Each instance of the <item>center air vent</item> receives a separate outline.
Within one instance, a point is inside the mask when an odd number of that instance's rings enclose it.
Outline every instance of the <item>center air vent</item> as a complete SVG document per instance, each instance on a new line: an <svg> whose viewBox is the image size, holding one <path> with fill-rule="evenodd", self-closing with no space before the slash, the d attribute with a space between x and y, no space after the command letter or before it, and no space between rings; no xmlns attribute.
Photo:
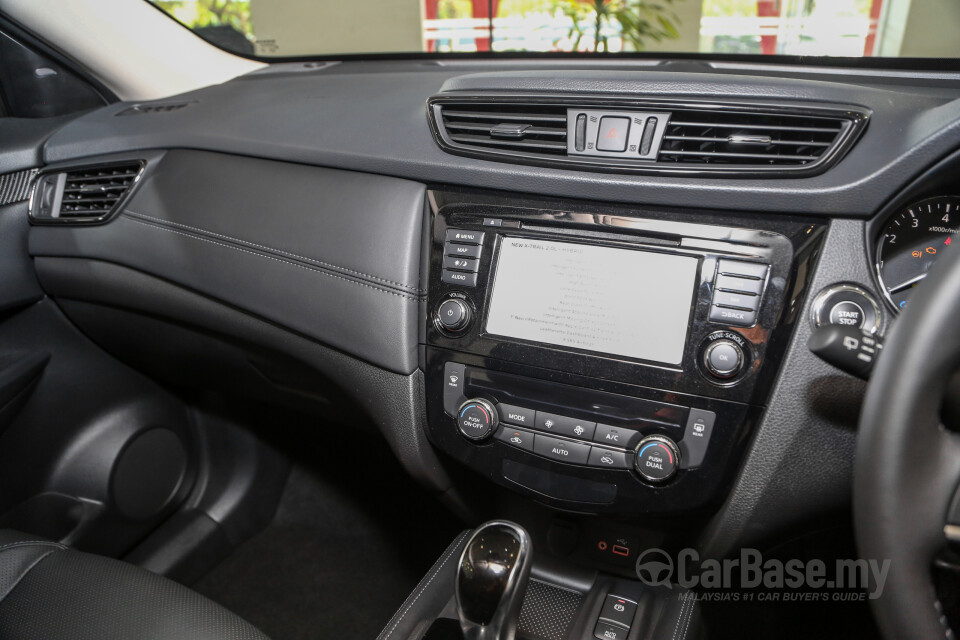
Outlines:
<svg viewBox="0 0 960 640"><path fill-rule="evenodd" d="M778 105L677 102L655 99L576 99L569 96L485 96L441 95L429 99L428 112L435 137L443 150L460 155L509 162L583 170L646 173L696 174L704 175L790 177L811 176L826 170L848 151L867 123L868 111L843 105Z"/></svg>
<svg viewBox="0 0 960 640"><path fill-rule="evenodd" d="M456 144L492 150L526 151L542 154L565 156L567 152L567 109L561 106L545 106L530 104L521 105L476 103L472 104L454 104L440 107L439 114L446 136Z"/></svg>
<svg viewBox="0 0 960 640"><path fill-rule="evenodd" d="M79 168L56 172L45 172L38 177L31 200L30 215L35 222L88 223L104 221L119 208L120 203L129 193L142 172L144 164L141 160Z"/></svg>
<svg viewBox="0 0 960 640"><path fill-rule="evenodd" d="M666 130L658 158L659 162L683 164L795 167L816 163L828 152L851 125L849 119L782 114L691 110L674 110Z"/></svg>

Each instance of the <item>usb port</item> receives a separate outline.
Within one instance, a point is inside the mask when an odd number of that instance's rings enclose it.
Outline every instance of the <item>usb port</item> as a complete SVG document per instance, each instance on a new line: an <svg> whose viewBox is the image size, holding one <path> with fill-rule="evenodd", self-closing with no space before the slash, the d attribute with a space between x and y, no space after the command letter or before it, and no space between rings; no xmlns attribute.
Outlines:
<svg viewBox="0 0 960 640"><path fill-rule="evenodd" d="M619 545L614 545L612 548L612 553L625 557L629 556L630 552L629 548Z"/></svg>

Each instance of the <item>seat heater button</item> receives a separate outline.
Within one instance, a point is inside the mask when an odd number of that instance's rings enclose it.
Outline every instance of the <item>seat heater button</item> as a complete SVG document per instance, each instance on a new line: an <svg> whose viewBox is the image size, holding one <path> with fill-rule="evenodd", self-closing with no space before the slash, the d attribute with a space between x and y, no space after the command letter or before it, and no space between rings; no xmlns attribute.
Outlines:
<svg viewBox="0 0 960 640"><path fill-rule="evenodd" d="M533 428L536 420L536 411L512 405L504 404L499 404L498 409L501 421L512 425L523 426Z"/></svg>
<svg viewBox="0 0 960 640"><path fill-rule="evenodd" d="M628 628L631 627L637 607L637 603L631 600L611 594L606 596L603 607L600 614L601 619L616 623L624 626Z"/></svg>
<svg viewBox="0 0 960 640"><path fill-rule="evenodd" d="M588 445L564 441L541 434L536 434L534 441L534 451L535 453L555 460L582 465L587 463L591 447Z"/></svg>
<svg viewBox="0 0 960 640"><path fill-rule="evenodd" d="M628 458L627 452L611 450L598 447L592 447L588 461L588 465L594 467L617 469L629 469L632 464L632 459Z"/></svg>

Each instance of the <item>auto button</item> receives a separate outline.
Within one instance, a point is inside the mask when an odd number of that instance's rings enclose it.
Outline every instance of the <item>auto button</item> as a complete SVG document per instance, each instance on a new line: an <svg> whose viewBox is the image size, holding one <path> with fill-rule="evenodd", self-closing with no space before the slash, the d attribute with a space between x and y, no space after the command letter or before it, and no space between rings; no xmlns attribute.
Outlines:
<svg viewBox="0 0 960 640"><path fill-rule="evenodd" d="M588 460L591 447L589 445L565 441L541 434L536 434L534 440L534 453L556 460L566 462L573 464L586 464Z"/></svg>

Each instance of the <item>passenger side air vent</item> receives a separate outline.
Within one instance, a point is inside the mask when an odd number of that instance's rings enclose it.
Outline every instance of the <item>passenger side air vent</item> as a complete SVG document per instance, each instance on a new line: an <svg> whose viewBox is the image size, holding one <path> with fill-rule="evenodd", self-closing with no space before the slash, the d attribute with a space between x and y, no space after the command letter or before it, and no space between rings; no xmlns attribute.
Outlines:
<svg viewBox="0 0 960 640"><path fill-rule="evenodd" d="M824 157L851 124L848 119L784 114L731 112L708 110L674 110L667 126L657 162L686 164L790 167L813 164Z"/></svg>
<svg viewBox="0 0 960 640"><path fill-rule="evenodd" d="M869 111L845 105L702 103L654 99L600 98L579 99L569 96L503 96L442 94L428 100L428 114L436 140L445 151L459 155L506 162L595 171L715 175L730 177L806 177L825 171L847 153L867 124Z"/></svg>
<svg viewBox="0 0 960 640"><path fill-rule="evenodd" d="M539 154L565 156L567 152L567 109L561 106L545 106L530 104L519 105L487 103L441 105L438 110L443 129L447 138L456 144L482 149L528 152Z"/></svg>
<svg viewBox="0 0 960 640"><path fill-rule="evenodd" d="M140 160L80 168L63 171L42 173L38 178L31 198L30 215L33 222L50 223L91 223L104 221L116 211L142 173L145 163Z"/></svg>

